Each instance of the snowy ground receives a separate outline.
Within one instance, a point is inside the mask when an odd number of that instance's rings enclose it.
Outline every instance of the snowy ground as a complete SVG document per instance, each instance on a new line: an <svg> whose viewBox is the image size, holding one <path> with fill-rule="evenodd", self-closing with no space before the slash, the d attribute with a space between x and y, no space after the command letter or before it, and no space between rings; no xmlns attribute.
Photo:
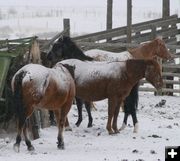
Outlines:
<svg viewBox="0 0 180 161"><path fill-rule="evenodd" d="M64 133L66 149L62 151L57 149L56 145L57 129L56 127L52 127L40 130L40 139L34 140L32 142L36 149L35 151L30 153L26 149L24 142L21 145L20 153L15 153L13 150L13 144L15 141L15 134L10 134L6 135L6 138L0 138L0 160L3 161L20 160L32 161L36 160L41 161L57 160L68 161L125 161L164 161L165 150L165 146L175 146L180 145L180 101L179 97L156 96L156 97L151 94L140 93L140 98L138 114L139 124L139 131L136 135L133 131L132 122L129 118L128 126L125 130L114 136L109 136L105 128L107 120L107 101L101 101L96 103L97 111L93 111L92 113L94 120L93 128L87 128L87 116L85 111L83 112L84 120L80 127L76 127L74 124L77 119L77 112L76 107L72 107L69 116L69 118L73 131ZM166 99L166 104L160 107L156 106L162 99ZM123 112L121 112L119 116L119 126L122 124Z"/></svg>

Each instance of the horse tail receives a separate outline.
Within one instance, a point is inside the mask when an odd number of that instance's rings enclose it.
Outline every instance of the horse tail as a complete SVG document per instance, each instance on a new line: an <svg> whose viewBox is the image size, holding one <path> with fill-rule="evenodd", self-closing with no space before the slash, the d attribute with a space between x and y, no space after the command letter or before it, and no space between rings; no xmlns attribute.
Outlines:
<svg viewBox="0 0 180 161"><path fill-rule="evenodd" d="M18 121L19 125L19 126L23 126L24 123L26 119L25 113L26 115L26 109L23 102L22 87L22 81L26 73L27 72L22 71L16 75L15 76L13 79L12 86L13 89L14 87L13 92L13 99L15 110L16 118L17 116L19 123Z"/></svg>
<svg viewBox="0 0 180 161"><path fill-rule="evenodd" d="M139 88L139 83L138 83L134 86L133 87L129 95L130 96L127 96L124 102L124 106L125 108L124 107L125 112L129 113L130 114L135 110L137 110L139 98L138 92Z"/></svg>

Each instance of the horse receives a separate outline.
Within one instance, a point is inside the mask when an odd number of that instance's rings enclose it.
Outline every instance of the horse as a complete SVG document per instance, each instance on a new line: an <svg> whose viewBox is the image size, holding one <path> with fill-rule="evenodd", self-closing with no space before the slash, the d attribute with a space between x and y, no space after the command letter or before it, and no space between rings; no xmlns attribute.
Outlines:
<svg viewBox="0 0 180 161"><path fill-rule="evenodd" d="M57 62L61 60L74 58L77 59L84 61L93 61L94 59L90 57L85 55L81 49L77 46L75 42L72 41L70 37L66 36L62 36L51 46L48 53L46 57L44 56L42 57L43 63L44 64L46 64L50 62L51 66L55 65ZM78 111L78 119L76 123L75 123L78 127L82 121L82 111L83 103L85 104L86 112L87 110L89 120L88 125L89 128L90 126L91 128L93 119L91 113L91 103L83 100L77 97L75 97L76 102ZM50 119L52 123L54 123L53 114L53 112L50 112ZM49 60L48 62L46 61ZM44 53L43 55L45 55Z"/></svg>
<svg viewBox="0 0 180 161"><path fill-rule="evenodd" d="M27 118L29 118L33 112L35 108L42 108L55 111L55 113L58 125L58 143L57 147L60 149L64 149L64 145L63 130L66 118L69 111L71 107L73 99L75 95L75 85L73 77L74 77L74 67L64 64L65 65L59 64L52 68L48 68L41 65L35 64L28 64L19 69L15 74L12 79L11 86L12 86L14 107L16 112L17 120L17 131L16 142L14 145L14 150L19 153L20 147L21 137L22 131L24 136L26 145L29 151L35 150L29 139L27 134L26 123Z"/></svg>
<svg viewBox="0 0 180 161"><path fill-rule="evenodd" d="M89 50L83 53L86 55L92 58L97 61L120 61L130 59L138 58L149 59L153 59L156 57L160 57L164 59L168 59L172 56L167 49L163 40L159 38L157 38L149 42L143 44L138 47L133 49L129 49L129 51L127 51L119 53L114 53L96 49ZM120 129L124 129L126 127L128 115L131 115L133 119L134 128L134 132L137 132L138 124L136 113L136 111L138 103L138 92L139 86L140 85L136 84L131 91L129 96L125 99L124 106L126 106L125 111L125 113L122 128ZM51 58L50 59L54 58L54 61L58 61L59 59L60 58L56 55L64 55L66 51L67 53L68 56L70 51L71 52L76 51L76 48L80 49L75 45L69 45L70 44L74 42L68 37L65 37L61 40L62 44L60 45L58 47L58 43L55 48L60 50L58 51L55 50L47 55ZM82 100L79 101L77 101L78 111L78 120L76 124L78 127L82 121ZM92 118L90 109L88 110L89 105L90 107L90 103L86 102L86 110L87 108L89 118L88 127L92 127ZM65 47L66 46L67 46L65 51L62 46L63 43ZM70 46L74 48L73 50L67 47ZM67 41L63 41L63 39L67 39ZM72 55L76 56L76 53Z"/></svg>
<svg viewBox="0 0 180 161"><path fill-rule="evenodd" d="M75 59L70 59L64 60L58 63L71 65L75 66L74 76L76 87L76 96L80 98L89 102L92 101L97 101L102 100L108 98L108 116L107 129L110 134L118 133L119 131L117 127L117 118L119 113L119 109L120 105L125 99L129 94L134 85L141 79L144 78L149 82L157 89L162 88L163 83L160 66L157 61L153 60L130 59L126 61L112 62L85 62ZM113 119L113 124L112 122Z"/></svg>
<svg viewBox="0 0 180 161"><path fill-rule="evenodd" d="M93 60L100 61L120 61L130 59L157 59L158 57L164 59L162 60L167 60L173 58L173 56L168 50L166 47L165 43L161 38L157 38L153 40L152 41L141 44L139 47L131 49L128 49L128 51L126 51L119 53L115 53L102 50L94 49L86 51L85 54L88 56L90 56L95 59ZM121 127L121 131L122 130L126 128L128 116L131 115L132 117L134 128L134 132L137 132L138 130L138 122L136 114L136 110L138 105L138 100L139 96L138 95L139 83L137 83L132 89L129 96L126 99L124 103L125 108L124 109L125 114L124 115L123 123Z"/></svg>
<svg viewBox="0 0 180 161"><path fill-rule="evenodd" d="M130 59L148 59L159 58L157 57L167 60L173 58L173 56L168 50L166 46L164 41L160 38L155 38L155 39L149 42L144 43L135 48L129 49L126 51L118 53L111 52L97 49L92 49L85 52L84 51L85 55L92 57L96 61L120 61Z"/></svg>

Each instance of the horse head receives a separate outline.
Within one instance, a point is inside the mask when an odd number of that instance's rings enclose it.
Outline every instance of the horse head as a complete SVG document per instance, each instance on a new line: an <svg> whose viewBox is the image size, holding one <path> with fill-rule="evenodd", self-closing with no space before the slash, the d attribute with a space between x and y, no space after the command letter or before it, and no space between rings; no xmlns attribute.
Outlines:
<svg viewBox="0 0 180 161"><path fill-rule="evenodd" d="M57 63L57 62L62 60L65 59L73 59L71 58L82 60L82 61L87 60L91 61L94 59L90 57L85 55L81 49L74 43L76 42L73 42L71 38L67 36L63 36L59 38L53 45L50 49L50 50L47 55L47 59L51 61L52 61L53 64Z"/></svg>
<svg viewBox="0 0 180 161"><path fill-rule="evenodd" d="M162 73L161 75L161 70L160 66L157 61L153 60L144 60L146 61L146 65L145 76L146 80L150 82L156 89L158 89L162 88L163 84Z"/></svg>
<svg viewBox="0 0 180 161"><path fill-rule="evenodd" d="M48 53L47 54L47 59L52 62L53 65L57 63L59 61L63 59L63 42L62 44L59 40L53 44L50 48Z"/></svg>
<svg viewBox="0 0 180 161"><path fill-rule="evenodd" d="M160 38L156 38L154 41L155 45L156 44L155 46L156 50L155 48L156 55L164 59L171 59L174 57L172 55L168 50L166 46L164 41Z"/></svg>

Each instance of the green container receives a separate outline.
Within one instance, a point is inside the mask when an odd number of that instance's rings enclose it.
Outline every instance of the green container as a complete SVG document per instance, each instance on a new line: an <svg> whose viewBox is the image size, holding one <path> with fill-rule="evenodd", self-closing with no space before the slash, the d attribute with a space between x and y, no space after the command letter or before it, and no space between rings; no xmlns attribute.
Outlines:
<svg viewBox="0 0 180 161"><path fill-rule="evenodd" d="M10 65L12 56L11 58L11 56L7 54L7 55L6 57L4 52L0 52L0 99L2 96L3 92L6 80L6 79Z"/></svg>

